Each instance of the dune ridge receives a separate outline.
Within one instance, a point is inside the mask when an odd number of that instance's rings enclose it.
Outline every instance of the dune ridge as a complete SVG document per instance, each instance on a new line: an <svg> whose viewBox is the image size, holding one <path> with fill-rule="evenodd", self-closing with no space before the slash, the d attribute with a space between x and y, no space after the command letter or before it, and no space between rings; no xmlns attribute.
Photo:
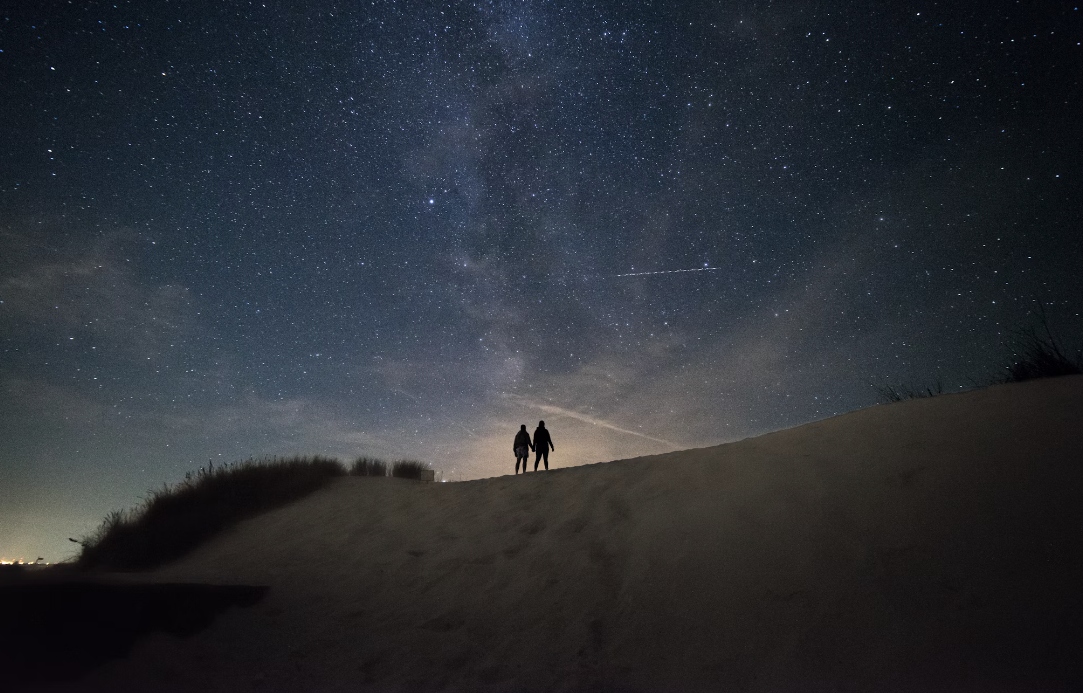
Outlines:
<svg viewBox="0 0 1083 693"><path fill-rule="evenodd" d="M606 690L882 690L1080 690L1083 586L1083 375L878 406L736 443L602 464L450 484L428 484L392 479L344 478L298 502L249 520L149 577L163 582L268 585L268 595L255 607L229 610L205 631L187 640L159 633L138 644L127 658L101 666L76 687L106 690Z"/></svg>

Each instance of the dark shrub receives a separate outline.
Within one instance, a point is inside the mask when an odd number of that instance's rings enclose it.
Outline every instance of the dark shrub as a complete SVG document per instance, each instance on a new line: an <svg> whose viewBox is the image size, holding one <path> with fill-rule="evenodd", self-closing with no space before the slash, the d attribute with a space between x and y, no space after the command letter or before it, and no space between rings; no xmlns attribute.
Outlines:
<svg viewBox="0 0 1083 693"><path fill-rule="evenodd" d="M403 460L392 463L391 470L391 477L410 479L419 479L422 471L426 471L430 468L423 462L411 460Z"/></svg>
<svg viewBox="0 0 1083 693"><path fill-rule="evenodd" d="M365 457L359 457L352 463L349 474L355 476L387 477L387 465L384 461L377 459Z"/></svg>

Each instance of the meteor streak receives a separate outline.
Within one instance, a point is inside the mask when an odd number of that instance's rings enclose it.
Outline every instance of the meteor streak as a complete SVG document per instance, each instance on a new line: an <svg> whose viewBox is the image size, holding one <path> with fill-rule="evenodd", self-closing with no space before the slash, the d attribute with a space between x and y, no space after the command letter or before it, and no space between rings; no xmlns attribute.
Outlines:
<svg viewBox="0 0 1083 693"><path fill-rule="evenodd" d="M691 272L710 271L715 271L720 268L717 268L706 267L704 268L682 269L661 271L639 272L620 274L614 276L619 277L642 276L649 275L653 275L675 273Z"/></svg>

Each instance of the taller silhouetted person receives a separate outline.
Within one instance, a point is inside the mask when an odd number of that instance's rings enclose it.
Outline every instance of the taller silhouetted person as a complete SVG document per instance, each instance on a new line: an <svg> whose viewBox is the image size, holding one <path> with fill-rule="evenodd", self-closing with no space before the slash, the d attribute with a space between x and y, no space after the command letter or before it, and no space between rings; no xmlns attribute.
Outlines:
<svg viewBox="0 0 1083 693"><path fill-rule="evenodd" d="M513 450L516 456L516 474L519 474L520 459L522 463L522 470L524 474L527 470L528 458L529 451L533 449L531 442L530 435L527 431L524 423L514 438L513 445Z"/></svg>
<svg viewBox="0 0 1083 693"><path fill-rule="evenodd" d="M544 421L539 421L538 427L534 433L533 443L536 456L534 470L537 471L539 462L544 460L545 469L548 470L548 454L550 449L555 450L555 446L548 431L545 427Z"/></svg>

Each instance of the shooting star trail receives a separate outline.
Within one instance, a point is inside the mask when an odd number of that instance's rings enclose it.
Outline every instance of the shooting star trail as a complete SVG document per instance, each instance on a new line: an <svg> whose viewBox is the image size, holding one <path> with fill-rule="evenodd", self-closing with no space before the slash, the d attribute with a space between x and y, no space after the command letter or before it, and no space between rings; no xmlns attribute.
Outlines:
<svg viewBox="0 0 1083 693"><path fill-rule="evenodd" d="M639 272L619 274L613 276L620 277L654 275L676 273L711 271L715 271L720 268L706 267L704 268L682 269L661 271Z"/></svg>

